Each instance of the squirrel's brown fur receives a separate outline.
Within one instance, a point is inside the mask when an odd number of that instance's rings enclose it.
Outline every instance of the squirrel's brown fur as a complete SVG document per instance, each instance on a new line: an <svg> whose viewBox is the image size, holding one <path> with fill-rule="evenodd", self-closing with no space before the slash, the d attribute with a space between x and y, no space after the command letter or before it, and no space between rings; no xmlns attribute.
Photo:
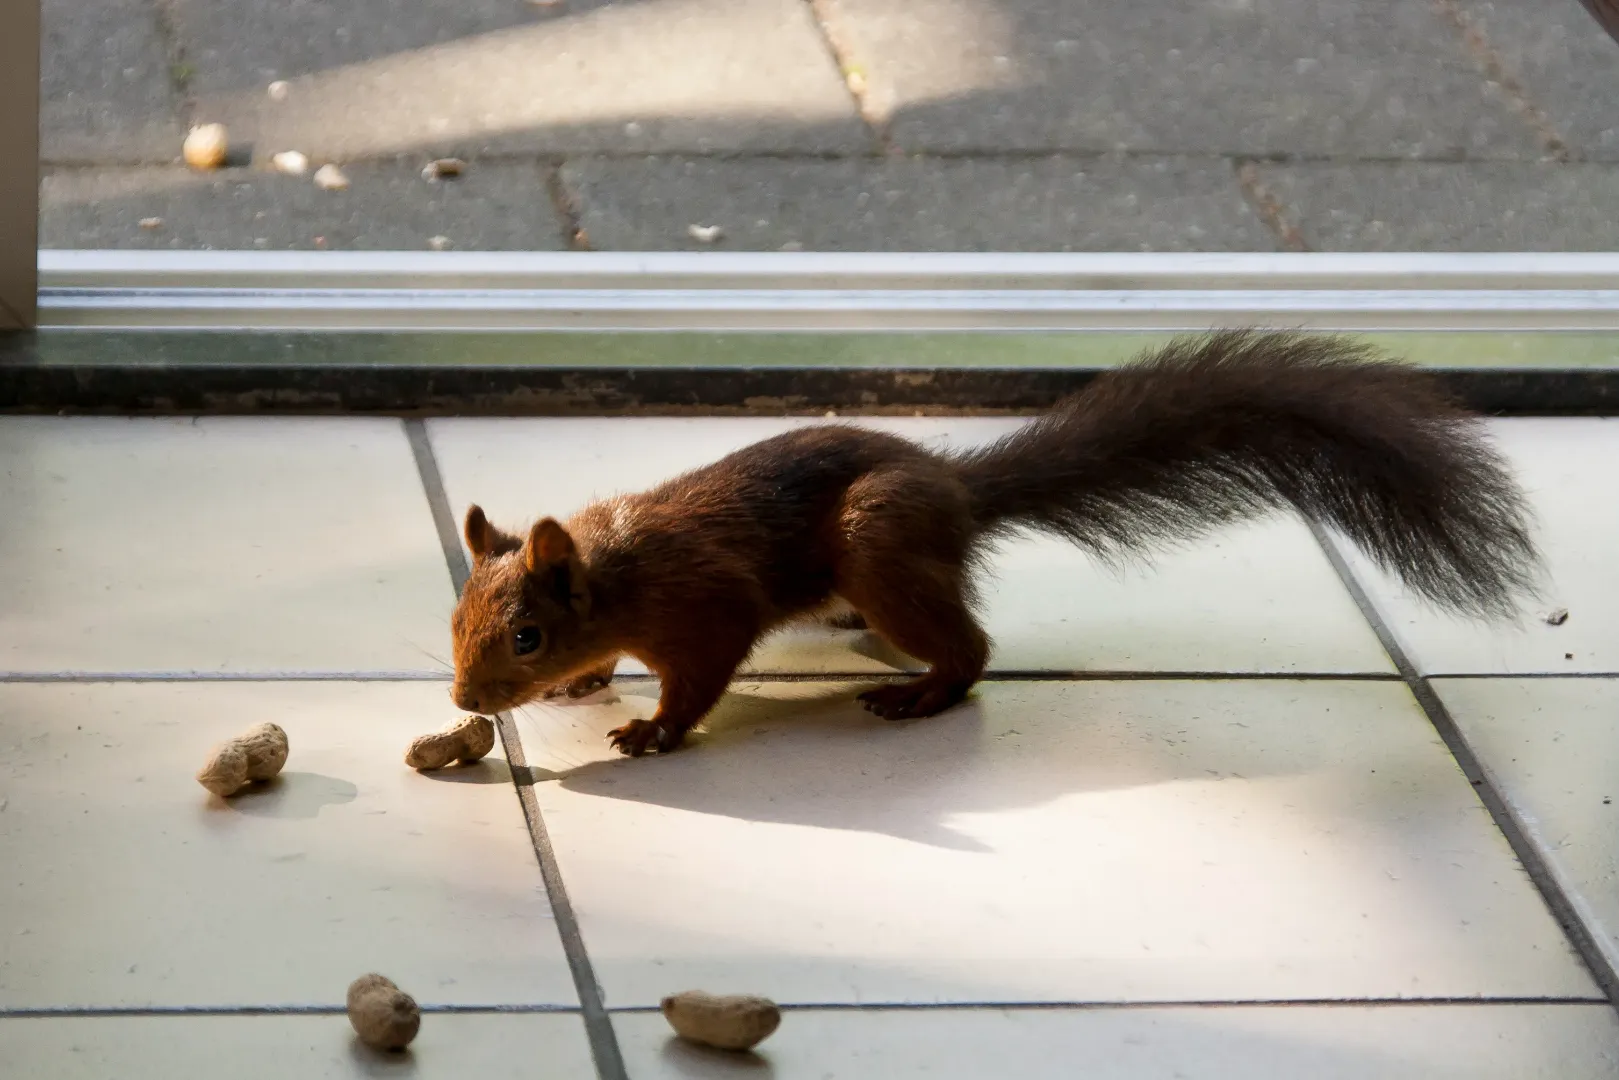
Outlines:
<svg viewBox="0 0 1619 1080"><path fill-rule="evenodd" d="M564 524L544 518L522 538L499 531L473 506L464 527L475 564L453 618L457 704L476 713L503 710L563 688L578 694L604 683L621 655L637 657L662 680L657 714L612 731L613 744L631 755L674 748L715 703L760 636L786 621L845 601L878 634L931 668L915 680L862 693L866 707L887 719L928 716L959 702L984 671L989 643L974 617L973 569L989 541L1021 527L1055 532L1106 560L1193 538L1216 526L1284 507L1341 533L1428 599L1466 615L1507 617L1535 586L1538 564L1523 496L1474 419L1451 404L1420 370L1378 359L1363 345L1333 337L1227 330L1182 340L1098 379L1045 415L988 447L941 455L889 434L842 425L813 426L767 439L640 494L615 497L587 507Z"/></svg>

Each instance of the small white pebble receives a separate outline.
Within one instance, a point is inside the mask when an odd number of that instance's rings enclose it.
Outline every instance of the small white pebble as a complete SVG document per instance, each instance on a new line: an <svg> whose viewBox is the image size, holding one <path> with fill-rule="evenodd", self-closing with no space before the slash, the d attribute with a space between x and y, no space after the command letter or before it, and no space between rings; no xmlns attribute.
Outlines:
<svg viewBox="0 0 1619 1080"><path fill-rule="evenodd" d="M719 240L723 234L723 227L716 225L703 225L693 224L688 226L688 233L692 239L704 244L712 244Z"/></svg>
<svg viewBox="0 0 1619 1080"><path fill-rule="evenodd" d="M289 93L290 89L289 83L281 79L270 83L267 88L269 97L274 101L282 101L286 99Z"/></svg>
<svg viewBox="0 0 1619 1080"><path fill-rule="evenodd" d="M436 235L429 238L428 243L431 249L438 251L444 250L450 245L450 241L448 237L441 235Z"/></svg>
<svg viewBox="0 0 1619 1080"><path fill-rule="evenodd" d="M139 225L142 229L153 230L160 228L163 224L163 219L160 217L148 217L140 219Z"/></svg>
<svg viewBox="0 0 1619 1080"><path fill-rule="evenodd" d="M300 152L293 150L278 152L272 156L272 163L276 170L282 173L290 175L301 176L307 172L309 163L307 156Z"/></svg>
<svg viewBox="0 0 1619 1080"><path fill-rule="evenodd" d="M638 122L631 121L624 124L624 131L625 135L632 138L641 135L643 128Z"/></svg>
<svg viewBox="0 0 1619 1080"><path fill-rule="evenodd" d="M796 241L789 241L781 245L780 250L784 252L794 252L803 250L803 243Z"/></svg>
<svg viewBox="0 0 1619 1080"><path fill-rule="evenodd" d="M320 167L314 174L313 181L316 186L324 190L333 191L346 190L349 186L349 181L345 174L335 165L327 164Z"/></svg>
<svg viewBox="0 0 1619 1080"><path fill-rule="evenodd" d="M1568 609L1564 608L1560 608L1542 613L1541 617L1543 621L1552 626L1560 626L1567 622L1569 615Z"/></svg>

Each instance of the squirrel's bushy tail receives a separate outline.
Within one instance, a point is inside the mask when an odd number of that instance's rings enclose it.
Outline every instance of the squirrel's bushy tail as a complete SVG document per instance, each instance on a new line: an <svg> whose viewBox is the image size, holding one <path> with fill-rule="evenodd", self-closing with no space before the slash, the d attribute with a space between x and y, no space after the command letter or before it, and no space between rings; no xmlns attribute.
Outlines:
<svg viewBox="0 0 1619 1080"><path fill-rule="evenodd" d="M1061 534L1107 561L1190 538L1220 525L1285 506L1344 535L1432 602L1468 615L1508 617L1517 611L1517 598L1535 593L1540 569L1526 500L1476 419L1449 402L1429 375L1379 358L1365 345L1338 337L1255 331L1226 331L1178 340L1123 368L1105 374L1047 414L998 442L955 458L986 536L1025 526Z"/></svg>

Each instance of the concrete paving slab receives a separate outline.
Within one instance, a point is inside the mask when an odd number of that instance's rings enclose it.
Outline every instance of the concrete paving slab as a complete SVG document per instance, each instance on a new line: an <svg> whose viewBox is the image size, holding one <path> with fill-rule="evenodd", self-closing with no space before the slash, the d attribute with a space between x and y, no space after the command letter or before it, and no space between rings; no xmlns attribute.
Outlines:
<svg viewBox="0 0 1619 1080"><path fill-rule="evenodd" d="M515 0L431 0L402 6L382 0L343 0L329 4L268 4L252 0L183 0L181 23L188 40L195 43L197 115L226 123L238 138L264 153L292 147L344 160L421 151L466 156L496 152L834 150L867 148L871 138L802 0L651 0L635 3L577 0L546 9ZM277 102L266 91L271 80L288 80L289 93Z"/></svg>
<svg viewBox="0 0 1619 1080"><path fill-rule="evenodd" d="M48 248L107 248L429 250L433 236L443 236L451 248L481 250L555 250L563 247L563 229L547 194L544 169L534 163L471 163L461 179L430 184L420 178L420 162L347 166L351 187L341 192L322 191L309 179L242 168L203 175L179 167L105 170L61 170L48 173L42 183L41 246Z"/></svg>
<svg viewBox="0 0 1619 1080"><path fill-rule="evenodd" d="M1520 163L1460 164L1364 163L1340 165L1305 165L1264 169L1264 183L1290 210L1312 248L1339 251L1608 251L1619 249L1619 168L1595 164L1571 165Z"/></svg>
<svg viewBox="0 0 1619 1080"><path fill-rule="evenodd" d="M1459 7L1519 81L1526 96L1545 113L1549 121L1579 157L1611 161L1619 160L1619 44L1606 34L1578 0L1470 0Z"/></svg>
<svg viewBox="0 0 1619 1080"><path fill-rule="evenodd" d="M887 117L894 144L910 149L967 150L1037 149L1136 150L1196 153L1535 158L1541 153L1531 131L1481 76L1455 28L1426 3L1345 3L1341 0L1218 0L1197 4L1121 2L1079 4L1063 0L822 0L819 6L865 88L868 111Z"/></svg>
<svg viewBox="0 0 1619 1080"><path fill-rule="evenodd" d="M178 158L183 135L171 88L168 56L151 3L146 0L43 0L41 15L41 156L46 163L129 164L166 162Z"/></svg>
<svg viewBox="0 0 1619 1080"><path fill-rule="evenodd" d="M595 248L631 250L725 249L762 250L790 249L859 251L1166 250L1197 251L1274 250L1272 238L1244 201L1230 163L1219 159L1052 159L743 160L704 159L580 160L563 167L564 183L579 206L581 223ZM713 244L702 243L687 230L692 225L723 230Z"/></svg>

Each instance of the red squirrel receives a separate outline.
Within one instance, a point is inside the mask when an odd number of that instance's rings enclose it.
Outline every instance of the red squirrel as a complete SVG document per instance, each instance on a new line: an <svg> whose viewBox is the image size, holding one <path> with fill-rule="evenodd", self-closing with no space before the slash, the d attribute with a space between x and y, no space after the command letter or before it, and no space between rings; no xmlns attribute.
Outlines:
<svg viewBox="0 0 1619 1080"><path fill-rule="evenodd" d="M925 675L861 693L865 707L888 720L931 716L961 701L984 673L990 643L975 617L974 571L994 541L1022 528L1055 533L1104 560L1115 560L1284 507L1342 534L1427 600L1467 616L1509 618L1536 589L1539 563L1525 498L1477 421L1446 398L1429 375L1340 337L1253 331L1181 338L1095 380L1045 414L989 446L937 454L893 435L846 425L815 425L766 439L642 493L602 499L561 523L547 516L521 536L496 529L476 504L465 514L464 533L474 564L453 616L456 704L467 711L493 714L560 691L578 695L605 684L620 656L637 657L662 681L657 712L611 731L612 744L627 755L673 750L716 703L761 636L790 620L842 606L899 649L929 666Z"/></svg>

